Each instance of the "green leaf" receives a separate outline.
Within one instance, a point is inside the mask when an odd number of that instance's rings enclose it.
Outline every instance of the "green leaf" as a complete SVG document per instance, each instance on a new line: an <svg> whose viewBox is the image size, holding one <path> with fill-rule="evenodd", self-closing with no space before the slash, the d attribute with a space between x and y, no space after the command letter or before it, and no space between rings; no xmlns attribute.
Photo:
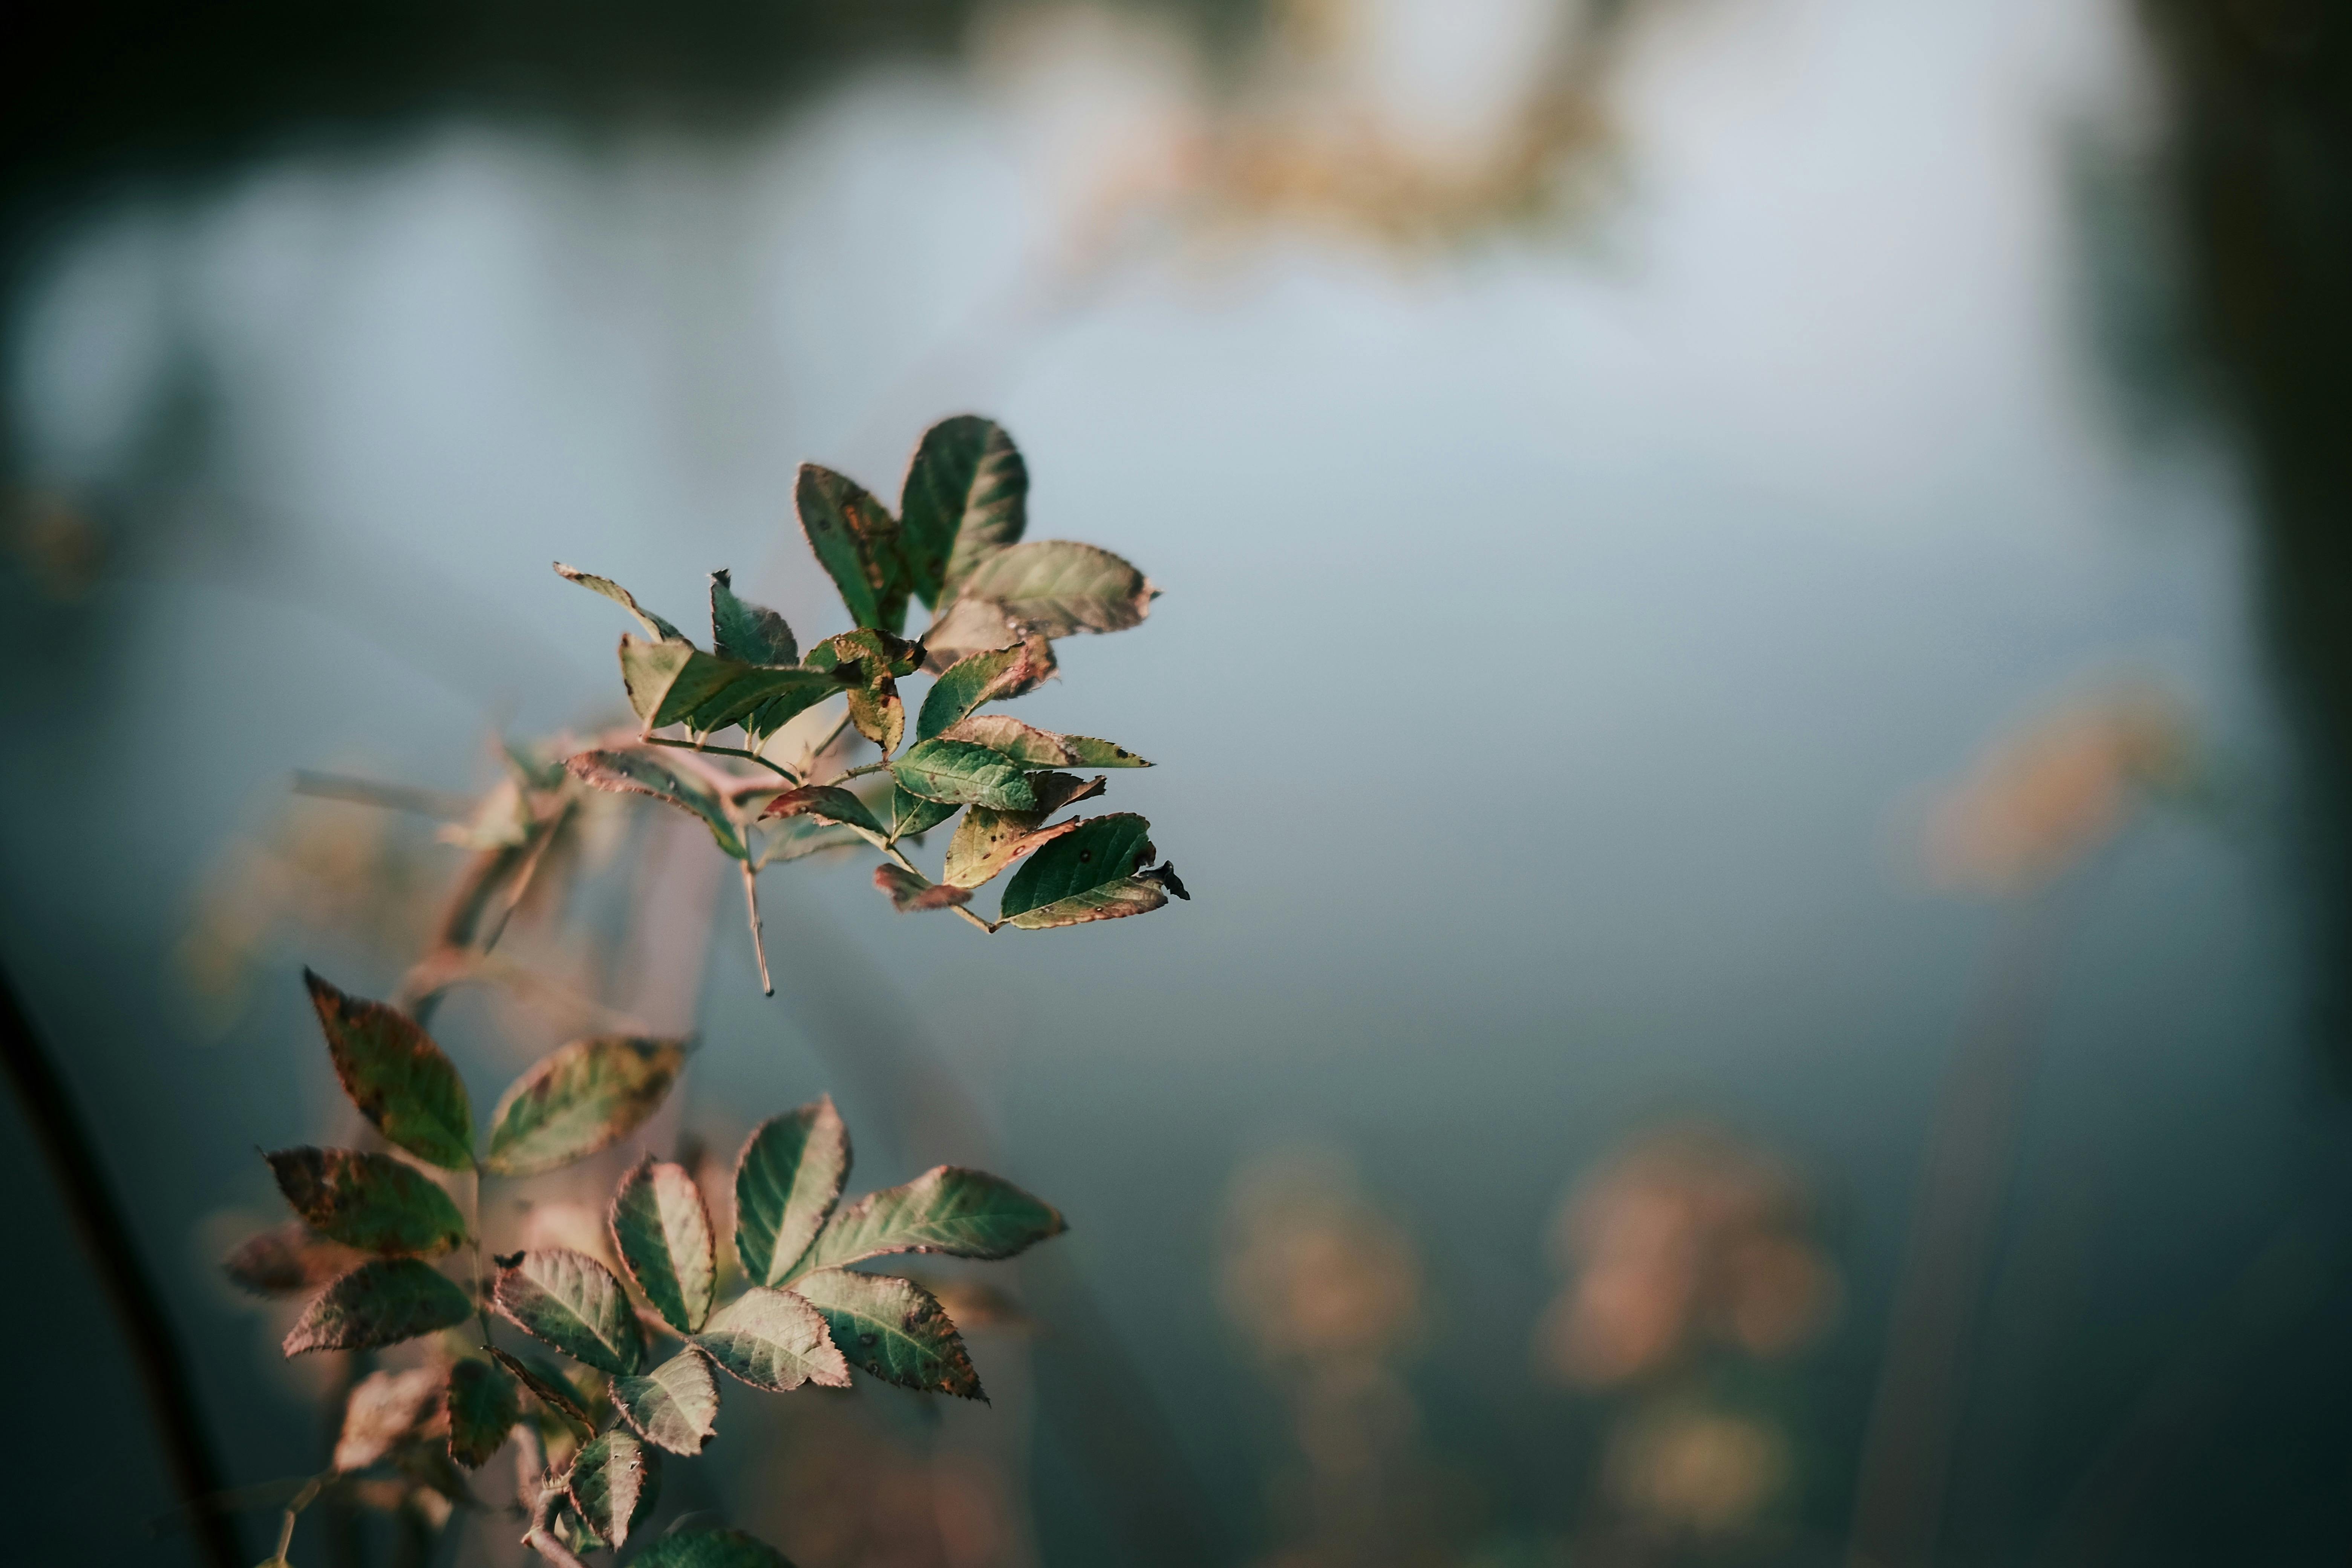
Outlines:
<svg viewBox="0 0 2352 1568"><path fill-rule="evenodd" d="M1011 757L1025 768L1054 768L1070 764L1076 760L1061 737L1002 714L977 714L965 718L941 733L940 739L965 742L984 746Z"/></svg>
<svg viewBox="0 0 2352 1568"><path fill-rule="evenodd" d="M1092 737L1062 734L1058 738L1072 754L1072 761L1078 765L1114 768L1143 768L1155 765L1136 754L1109 742Z"/></svg>
<svg viewBox="0 0 2352 1568"><path fill-rule="evenodd" d="M395 1343L465 1321L474 1310L464 1289L425 1262L414 1258L372 1260L334 1281L308 1304L282 1346L289 1357L310 1351L370 1349Z"/></svg>
<svg viewBox="0 0 2352 1568"><path fill-rule="evenodd" d="M593 1436L595 1426L576 1389L554 1366L535 1357L525 1359L493 1346L488 1351L496 1362L532 1394L541 1405L569 1426L583 1441Z"/></svg>
<svg viewBox="0 0 2352 1568"><path fill-rule="evenodd" d="M305 978L343 1089L362 1114L392 1142L437 1166L456 1170L471 1169L472 1122L469 1099L457 1070L424 1030L405 1014L383 1004L347 995L306 968Z"/></svg>
<svg viewBox="0 0 2352 1568"><path fill-rule="evenodd" d="M1058 668L1048 641L1040 637L971 655L950 665L939 677L924 699L918 720L918 739L929 739L940 733L987 702L1020 696L1036 689L1055 673Z"/></svg>
<svg viewBox="0 0 2352 1568"><path fill-rule="evenodd" d="M851 1363L899 1386L985 1399L979 1380L957 1331L936 1298L909 1280L830 1268L806 1275L795 1282L794 1289L825 1317L835 1344Z"/></svg>
<svg viewBox="0 0 2352 1568"><path fill-rule="evenodd" d="M861 799L842 786L812 784L798 787L772 799L761 815L765 818L786 818L804 816L848 827L879 846L887 843L887 831Z"/></svg>
<svg viewBox="0 0 2352 1568"><path fill-rule="evenodd" d="M982 886L1023 856L1064 835L1075 831L1078 825L1074 819L1043 828L1030 826L1043 813L1003 813L974 806L969 811L950 843L943 869L944 882L967 889Z"/></svg>
<svg viewBox="0 0 2352 1568"><path fill-rule="evenodd" d="M387 1255L436 1256L454 1248L467 1237L465 1221L453 1201L436 1184L403 1162L385 1154L303 1146L266 1155L282 1194L298 1215L322 1236L361 1250Z"/></svg>
<svg viewBox="0 0 2352 1568"><path fill-rule="evenodd" d="M618 648L625 687L634 712L649 731L681 722L698 733L709 733L747 720L772 728L839 689L839 682L824 671L799 668L765 668L711 654L677 643L647 643L625 634Z"/></svg>
<svg viewBox="0 0 2352 1568"><path fill-rule="evenodd" d="M899 912L918 912L960 906L969 901L970 889L951 885L934 884L919 874L895 865L877 866L873 873L876 886L889 897Z"/></svg>
<svg viewBox="0 0 2352 1568"><path fill-rule="evenodd" d="M649 747L626 747L583 752L567 758L564 766L585 784L606 792L646 795L701 818L721 850L735 858L745 858L746 850L738 831L715 790L672 769Z"/></svg>
<svg viewBox="0 0 2352 1568"><path fill-rule="evenodd" d="M955 1257L992 1260L1009 1258L1039 1241L1065 1231L1067 1226L1057 1211L1012 1184L989 1173L960 1167L938 1166L907 1184L869 1194L835 1214L799 1267L808 1270L835 1268L870 1258L897 1253L940 1253Z"/></svg>
<svg viewBox="0 0 2352 1568"><path fill-rule="evenodd" d="M650 1510L658 1494L658 1456L628 1432L615 1428L595 1438L577 1453L567 1475L566 1490L584 1523L602 1542L617 1550Z"/></svg>
<svg viewBox="0 0 2352 1568"><path fill-rule="evenodd" d="M935 737L917 743L890 765L893 777L909 793L943 804L977 805L997 809L1034 810L1036 797L1020 763L982 745Z"/></svg>
<svg viewBox="0 0 2352 1568"><path fill-rule="evenodd" d="M798 714L834 695L840 686L828 674L799 668L775 668L739 666L741 671L685 717L684 722L693 733L708 734L739 723L754 741L769 736Z"/></svg>
<svg viewBox="0 0 2352 1568"><path fill-rule="evenodd" d="M1164 905L1167 892L1157 883L1137 876L1153 858L1147 819L1133 814L1113 814L1084 821L1076 831L1058 838L1032 854L1007 884L1001 904L1001 917L1021 929L1042 929L1141 913Z"/></svg>
<svg viewBox="0 0 2352 1568"><path fill-rule="evenodd" d="M903 624L908 587L897 567L898 525L879 501L847 478L815 464L803 464L794 486L797 514L811 547L834 581L855 623L897 633Z"/></svg>
<svg viewBox="0 0 2352 1568"><path fill-rule="evenodd" d="M641 1376L614 1379L610 1388L614 1405L625 1421L646 1440L672 1452L689 1456L701 1452L714 1435L719 1394L708 1362L700 1352L689 1347Z"/></svg>
<svg viewBox="0 0 2352 1568"><path fill-rule="evenodd" d="M679 1531L665 1536L635 1558L632 1568L793 1568L782 1553L748 1534L733 1530L700 1529Z"/></svg>
<svg viewBox="0 0 2352 1568"><path fill-rule="evenodd" d="M891 842L921 835L953 816L961 807L954 804L932 801L908 792L893 779L888 802L891 814L889 835Z"/></svg>
<svg viewBox="0 0 2352 1568"><path fill-rule="evenodd" d="M452 1459L469 1468L478 1468L497 1452L521 1415L520 1394L515 1379L492 1363L466 1357L454 1363L448 1371L445 1400L449 1426L448 1447Z"/></svg>
<svg viewBox="0 0 2352 1568"><path fill-rule="evenodd" d="M799 661L796 640L784 618L773 610L738 598L731 589L731 573L723 569L712 574L710 593L715 651L720 656L751 665L778 667L796 665Z"/></svg>
<svg viewBox="0 0 2352 1568"><path fill-rule="evenodd" d="M671 1326L685 1334L699 1328L710 1310L714 1289L716 1259L712 1227L698 1184L683 1166L648 1158L621 1182L611 1210L610 1224L618 1255L648 1300Z"/></svg>
<svg viewBox="0 0 2352 1568"><path fill-rule="evenodd" d="M924 645L883 629L864 626L826 638L811 649L804 662L808 669L831 672L845 682L871 681L881 676L905 677L921 668L925 656Z"/></svg>
<svg viewBox="0 0 2352 1568"><path fill-rule="evenodd" d="M1019 540L1024 528L1028 478L1024 462L1006 432L992 421L967 414L940 421L924 433L911 463L902 490L899 549L911 593L929 605L952 599L959 584L988 555Z"/></svg>
<svg viewBox="0 0 2352 1568"><path fill-rule="evenodd" d="M783 1281L835 1207L852 1160L848 1134L828 1095L789 1114L772 1119L754 1131L739 1158L735 1178L737 1252L746 1274L755 1285L774 1285Z"/></svg>
<svg viewBox="0 0 2352 1568"><path fill-rule="evenodd" d="M867 840L854 830L811 817L790 819L767 836L753 864L760 867L785 863L832 851L854 848Z"/></svg>
<svg viewBox="0 0 2352 1568"><path fill-rule="evenodd" d="M628 591L611 580L585 573L558 562L553 563L554 570L566 579L622 605L656 638L668 642L683 643L688 640L675 626L642 608Z"/></svg>
<svg viewBox="0 0 2352 1568"><path fill-rule="evenodd" d="M849 1386L848 1366L829 1338L826 1320L803 1297L784 1290L755 1286L716 1312L694 1342L722 1368L752 1386L773 1392L788 1392L808 1382L829 1387Z"/></svg>
<svg viewBox="0 0 2352 1568"><path fill-rule="evenodd" d="M606 1035L572 1041L536 1063L509 1087L492 1113L492 1130L483 1167L500 1175L526 1175L552 1170L602 1149L631 1132L658 1108L680 1072L685 1059L685 1041Z"/></svg>
<svg viewBox="0 0 2352 1568"><path fill-rule="evenodd" d="M1141 623L1157 591L1140 573L1122 558L1090 545L1066 541L1039 541L1012 545L982 560L961 584L958 605L983 605L1001 614L1005 623L1026 633L1053 637L1121 630Z"/></svg>
<svg viewBox="0 0 2352 1568"><path fill-rule="evenodd" d="M616 1375L635 1374L645 1357L642 1333L624 1288L610 1271L591 1257L564 1247L531 1250L499 1262L492 1299L499 1312L521 1329L583 1363Z"/></svg>

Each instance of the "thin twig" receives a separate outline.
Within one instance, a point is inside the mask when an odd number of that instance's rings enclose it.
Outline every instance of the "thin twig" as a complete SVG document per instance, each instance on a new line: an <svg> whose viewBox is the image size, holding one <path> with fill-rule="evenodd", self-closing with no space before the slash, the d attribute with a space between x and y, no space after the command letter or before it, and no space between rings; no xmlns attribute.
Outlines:
<svg viewBox="0 0 2352 1568"><path fill-rule="evenodd" d="M773 996L774 991L765 952L761 920L758 902L755 870L747 858L740 862L747 908L747 916L755 949L764 994Z"/></svg>
<svg viewBox="0 0 2352 1568"><path fill-rule="evenodd" d="M757 763L795 784L802 781L795 773L754 751L684 739L669 738L646 733L638 737L646 743L674 748L708 754L730 756Z"/></svg>
<svg viewBox="0 0 2352 1568"><path fill-rule="evenodd" d="M530 888L537 872L549 851L577 808L574 802L565 801L551 818L539 825L524 861L512 879L509 892L490 928L479 943L479 952L486 956L496 947L508 923Z"/></svg>

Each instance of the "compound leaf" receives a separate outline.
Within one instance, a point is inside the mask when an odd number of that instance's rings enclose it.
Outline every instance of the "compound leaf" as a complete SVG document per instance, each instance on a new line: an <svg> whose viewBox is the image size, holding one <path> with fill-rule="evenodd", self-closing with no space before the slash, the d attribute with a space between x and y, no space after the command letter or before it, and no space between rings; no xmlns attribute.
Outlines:
<svg viewBox="0 0 2352 1568"><path fill-rule="evenodd" d="M979 1379L957 1331L935 1297L908 1279L828 1268L806 1275L793 1288L825 1317L835 1344L851 1363L899 1386L984 1399Z"/></svg>
<svg viewBox="0 0 2352 1568"><path fill-rule="evenodd" d="M731 589L731 573L723 569L712 574L710 590L714 650L721 657L757 666L783 667L799 663L796 641L788 624L777 611L740 599Z"/></svg>
<svg viewBox="0 0 2352 1568"><path fill-rule="evenodd" d="M662 1538L635 1558L633 1568L793 1568L793 1564L778 1551L753 1537L734 1530L700 1529L676 1532Z"/></svg>
<svg viewBox="0 0 2352 1568"><path fill-rule="evenodd" d="M603 1434L579 1450L568 1472L565 1488L582 1520L597 1538L617 1551L651 1508L658 1493L658 1457L627 1430L613 1429Z"/></svg>
<svg viewBox="0 0 2352 1568"><path fill-rule="evenodd" d="M444 1190L415 1169L387 1154L304 1146L266 1155L282 1194L295 1211L318 1233L347 1246L377 1254L430 1257L448 1251L467 1238L463 1216Z"/></svg>
<svg viewBox="0 0 2352 1568"><path fill-rule="evenodd" d="M845 1387L849 1383L848 1366L829 1337L826 1319L805 1299L790 1291L756 1286L716 1312L694 1342L721 1367L748 1384L772 1392L788 1392L810 1381L821 1386Z"/></svg>
<svg viewBox="0 0 2352 1568"><path fill-rule="evenodd" d="M815 464L802 464L795 484L796 512L811 548L833 579L854 621L860 626L878 627L896 633L903 623L908 589L897 566L898 524L879 501L846 477Z"/></svg>
<svg viewBox="0 0 2352 1568"><path fill-rule="evenodd" d="M612 1401L625 1420L647 1441L681 1456L698 1454L714 1436L719 1393L706 1357L689 1347L641 1376L616 1378L611 1385Z"/></svg>
<svg viewBox="0 0 2352 1568"><path fill-rule="evenodd" d="M683 1334L700 1328L711 1307L716 1266L714 1233L698 1184L683 1166L648 1158L625 1178L615 1194L609 1218L617 1253L646 1297L667 1323Z"/></svg>
<svg viewBox="0 0 2352 1568"><path fill-rule="evenodd" d="M1066 541L1041 541L1010 545L981 561L961 584L957 605L984 605L1001 614L1007 624L1028 633L1052 637L1120 630L1142 622L1157 592L1140 572L1122 558L1091 545Z"/></svg>
<svg viewBox="0 0 2352 1568"><path fill-rule="evenodd" d="M1061 737L1002 714L975 714L963 719L941 732L940 739L968 742L990 748L1010 757L1026 768L1052 768L1074 764L1081 760Z"/></svg>
<svg viewBox="0 0 2352 1568"><path fill-rule="evenodd" d="M472 1167L472 1122L469 1099L457 1070L425 1031L406 1014L383 1004L345 994L306 968L305 980L322 1026L340 1081L356 1107L394 1143L437 1166L459 1171Z"/></svg>
<svg viewBox="0 0 2352 1568"><path fill-rule="evenodd" d="M645 1357L642 1332L624 1288L614 1275L594 1258L565 1247L527 1251L499 1264L492 1298L500 1313L530 1334L581 1363L615 1375L635 1374Z"/></svg>
<svg viewBox="0 0 2352 1568"><path fill-rule="evenodd" d="M1024 460L1006 431L991 420L967 414L940 421L924 433L910 464L902 491L899 548L911 594L931 606L952 599L961 582L988 555L1019 540L1024 528L1028 477Z"/></svg>
<svg viewBox="0 0 2352 1568"><path fill-rule="evenodd" d="M499 1450L521 1414L520 1393L515 1379L494 1363L466 1358L453 1363L446 1376L445 1404L449 1426L448 1447L451 1458L468 1468L478 1468Z"/></svg>
<svg viewBox="0 0 2352 1568"><path fill-rule="evenodd" d="M983 745L936 737L919 742L890 764L894 779L911 794L943 804L984 805L994 809L1034 810L1036 797L1020 763Z"/></svg>
<svg viewBox="0 0 2352 1568"><path fill-rule="evenodd" d="M866 1258L894 1253L940 1253L955 1257L992 1260L1011 1258L1037 1242L1067 1229L1058 1211L1003 1179L983 1172L944 1165L931 1169L909 1183L870 1194L836 1212L802 1264L810 1270L835 1268Z"/></svg>
<svg viewBox="0 0 2352 1568"><path fill-rule="evenodd" d="M642 608L628 591L611 580L578 570L558 561L552 567L564 578L622 605L656 638L667 642L684 643L688 640L677 627L661 617Z"/></svg>
<svg viewBox="0 0 2352 1568"><path fill-rule="evenodd" d="M586 784L609 792L646 795L692 814L703 821L722 851L736 858L745 858L746 850L739 832L716 793L705 784L672 770L650 747L626 747L582 752L565 759L565 767Z"/></svg>
<svg viewBox="0 0 2352 1568"><path fill-rule="evenodd" d="M464 1289L416 1258L372 1260L334 1281L309 1303L283 1342L284 1354L290 1356L310 1351L371 1349L391 1344L456 1325L472 1314L473 1307Z"/></svg>
<svg viewBox="0 0 2352 1568"><path fill-rule="evenodd" d="M737 1251L746 1275L758 1286L782 1283L834 1210L852 1160L846 1129L828 1095L787 1114L769 1120L753 1131L739 1158L735 1178Z"/></svg>
<svg viewBox="0 0 2352 1568"><path fill-rule="evenodd" d="M918 739L930 739L972 712L986 702L1017 697L1034 689L1056 672L1057 665L1047 640L1034 637L1007 647L991 648L957 660L941 672L925 697L918 718Z"/></svg>
<svg viewBox="0 0 2352 1568"><path fill-rule="evenodd" d="M678 1075L685 1058L685 1041L607 1035L572 1041L536 1063L508 1089L494 1111L486 1169L505 1175L532 1174L557 1168L604 1148L631 1132L656 1110Z"/></svg>

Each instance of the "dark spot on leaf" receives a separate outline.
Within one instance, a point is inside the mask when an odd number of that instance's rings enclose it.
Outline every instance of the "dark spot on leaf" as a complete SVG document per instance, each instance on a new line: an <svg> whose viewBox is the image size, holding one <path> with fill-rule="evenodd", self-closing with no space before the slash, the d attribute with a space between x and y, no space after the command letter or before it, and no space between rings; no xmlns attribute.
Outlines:
<svg viewBox="0 0 2352 1568"><path fill-rule="evenodd" d="M504 1255L493 1255L493 1263L500 1268L519 1268L525 1255L521 1250Z"/></svg>
<svg viewBox="0 0 2352 1568"><path fill-rule="evenodd" d="M1091 861L1092 856L1092 849L1080 849L1078 858L1081 863L1087 863Z"/></svg>

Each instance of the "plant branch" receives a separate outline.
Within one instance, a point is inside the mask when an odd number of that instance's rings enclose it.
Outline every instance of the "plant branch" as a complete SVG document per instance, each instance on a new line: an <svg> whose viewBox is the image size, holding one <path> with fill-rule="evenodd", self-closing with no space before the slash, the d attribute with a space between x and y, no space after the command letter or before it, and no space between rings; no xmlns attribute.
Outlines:
<svg viewBox="0 0 2352 1568"><path fill-rule="evenodd" d="M246 1558L233 1521L211 1504L225 1489L195 1398L194 1381L184 1352L81 1115L5 974L0 971L0 1052L31 1131L44 1153L68 1214L117 1317L156 1426L166 1461L205 1559L214 1568L245 1568Z"/></svg>
<svg viewBox="0 0 2352 1568"><path fill-rule="evenodd" d="M669 738L645 733L638 738L646 743L716 755L730 756L751 761L769 769L796 785L802 781L795 773L754 751L684 739Z"/></svg>
<svg viewBox="0 0 2352 1568"><path fill-rule="evenodd" d="M299 1515L314 1500L336 1476L331 1471L311 1478L285 1507L276 1548L272 1557L262 1568L284 1568Z"/></svg>
<svg viewBox="0 0 2352 1568"><path fill-rule="evenodd" d="M740 862L749 924L755 949L763 993L771 997L775 994L766 955L757 892L756 871L747 858Z"/></svg>

